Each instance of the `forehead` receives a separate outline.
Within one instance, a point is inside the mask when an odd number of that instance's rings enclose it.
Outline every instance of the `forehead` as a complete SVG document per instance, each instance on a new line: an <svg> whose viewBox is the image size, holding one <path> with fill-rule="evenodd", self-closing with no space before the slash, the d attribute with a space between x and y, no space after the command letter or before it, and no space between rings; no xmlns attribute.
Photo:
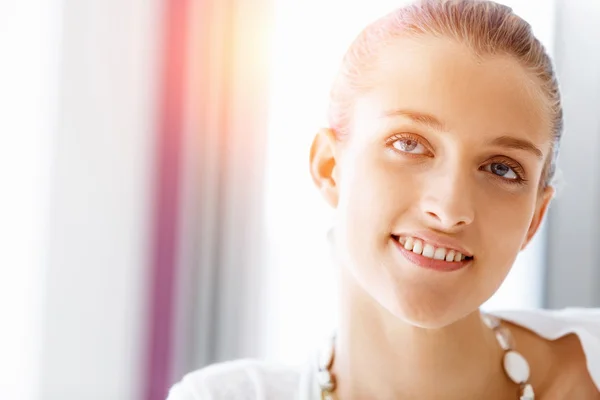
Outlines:
<svg viewBox="0 0 600 400"><path fill-rule="evenodd" d="M415 38L400 38L380 52L376 65L369 73L370 90L356 100L354 117L359 120L378 118L387 111L395 109L408 109L433 115L440 119L450 130L481 135L510 133L514 136L524 136L540 145L550 141L550 131L549 116L538 84L534 77L512 57L500 55L478 57L466 46L450 39L423 36Z"/></svg>

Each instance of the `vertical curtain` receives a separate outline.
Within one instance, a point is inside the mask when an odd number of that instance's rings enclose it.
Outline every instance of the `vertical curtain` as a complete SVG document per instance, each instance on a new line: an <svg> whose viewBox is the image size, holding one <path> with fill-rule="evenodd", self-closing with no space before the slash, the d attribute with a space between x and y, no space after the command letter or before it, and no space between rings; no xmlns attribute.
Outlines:
<svg viewBox="0 0 600 400"><path fill-rule="evenodd" d="M270 26L272 6L269 0L196 2L191 10L189 81L186 111L186 164L184 179L186 193L181 216L187 226L186 243L182 243L180 268L188 271L182 275L181 292L186 298L180 300L180 327L189 336L178 343L186 347L179 351L182 370L192 369L214 362L259 354L262 301L260 283L264 281L263 257L264 243L263 217L265 161L267 128Z"/></svg>
<svg viewBox="0 0 600 400"><path fill-rule="evenodd" d="M48 172L49 202L46 211L45 252L33 247L28 249L43 261L43 274L39 275L41 305L39 326L35 333L36 368L40 377L28 376L27 384L34 387L41 400L129 400L142 398L143 376L141 357L145 352L145 319L148 264L148 230L155 131L157 35L162 29L160 0L104 0L100 1L53 1L40 7L31 2L22 2L32 24L42 23L40 13L55 13L60 44L48 48L54 52L58 77L49 76L50 84L56 84L56 95L49 99L54 124L48 124L27 85L22 85L23 94L29 97L26 118L38 120L52 130L50 149L51 165ZM44 64L34 66L40 73L22 69L32 84L45 79ZM18 35L9 39L28 53L29 44ZM7 133L17 137L27 124ZM35 28L32 35L51 35ZM19 396L5 397L1 399L23 399ZM20 171L15 163L12 171Z"/></svg>
<svg viewBox="0 0 600 400"><path fill-rule="evenodd" d="M151 232L150 264L150 277L148 328L144 398L148 400L161 400L165 398L170 384L170 370L172 365L174 304L177 274L177 249L179 237L179 202L183 145L183 134L184 96L186 83L184 74L187 57L187 15L191 3L185 0L167 0L163 5L163 28L161 61L160 66L155 161L155 178L153 202L153 228Z"/></svg>
<svg viewBox="0 0 600 400"><path fill-rule="evenodd" d="M159 179L156 194L157 206L155 220L151 326L149 348L152 355L146 378L148 385L147 399L165 398L167 388L187 372L214 362L261 354L263 307L261 284L264 280L263 257L265 245L263 225L264 167L267 126L270 31L272 8L269 0L211 0L213 1L168 2L169 23L178 22L177 28L167 29L163 92L180 99L163 105L159 147ZM170 69L169 62L183 67L176 72ZM171 73L181 73L181 79L173 77ZM180 121L169 123L169 117Z"/></svg>

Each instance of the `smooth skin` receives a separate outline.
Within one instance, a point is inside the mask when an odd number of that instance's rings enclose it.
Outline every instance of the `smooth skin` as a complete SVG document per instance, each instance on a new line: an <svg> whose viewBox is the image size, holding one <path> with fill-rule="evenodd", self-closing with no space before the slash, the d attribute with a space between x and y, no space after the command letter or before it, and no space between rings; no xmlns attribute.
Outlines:
<svg viewBox="0 0 600 400"><path fill-rule="evenodd" d="M310 168L314 182L327 203L336 210L335 247L339 263L340 315L333 371L338 381L337 394L341 400L364 399L517 399L517 389L501 369L502 352L489 329L482 325L478 308L495 293L507 275L518 253L525 248L537 231L554 194L554 188L540 184L544 166L552 150L550 115L536 79L511 56L501 55L479 57L466 46L449 39L425 36L399 39L380 53L376 66L365 78L370 88L355 99L348 134L341 139L330 129L319 130L311 147ZM530 363L537 398L550 399L575 398L600 399L586 368L584 354L575 335L550 342L519 326L509 325L521 352ZM452 272L433 271L414 265L399 252L392 235L407 235L422 230L457 242L475 257L468 267Z"/></svg>

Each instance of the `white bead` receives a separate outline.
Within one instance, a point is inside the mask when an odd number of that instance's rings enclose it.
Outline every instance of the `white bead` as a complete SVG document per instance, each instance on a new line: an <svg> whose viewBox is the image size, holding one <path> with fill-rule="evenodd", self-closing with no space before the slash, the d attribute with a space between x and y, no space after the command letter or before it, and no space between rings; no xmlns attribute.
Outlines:
<svg viewBox="0 0 600 400"><path fill-rule="evenodd" d="M492 315L488 314L481 314L482 319L485 324L491 329L496 329L500 324L500 319Z"/></svg>
<svg viewBox="0 0 600 400"><path fill-rule="evenodd" d="M531 384L527 384L523 387L521 395L520 400L534 400L534 392L532 387Z"/></svg>
<svg viewBox="0 0 600 400"><path fill-rule="evenodd" d="M504 326L500 326L495 330L496 338L500 346L503 350L508 351L514 349L515 345L514 340L512 336L510 331Z"/></svg>
<svg viewBox="0 0 600 400"><path fill-rule="evenodd" d="M529 378L530 371L529 364L521 354L515 351L507 351L504 356L504 368L506 373L513 382L520 384L527 382Z"/></svg>

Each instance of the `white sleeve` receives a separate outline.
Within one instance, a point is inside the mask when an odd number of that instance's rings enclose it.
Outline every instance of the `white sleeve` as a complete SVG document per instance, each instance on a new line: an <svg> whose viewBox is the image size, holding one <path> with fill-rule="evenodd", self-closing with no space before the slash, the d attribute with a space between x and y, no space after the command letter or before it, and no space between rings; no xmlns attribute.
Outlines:
<svg viewBox="0 0 600 400"><path fill-rule="evenodd" d="M173 386L170 390L168 394L167 400L209 400L209 397L201 397L195 393L187 387L185 385L183 381L181 381Z"/></svg>
<svg viewBox="0 0 600 400"><path fill-rule="evenodd" d="M226 362L215 364L187 374L182 380L171 388L167 400L283 400L294 399L299 387L300 375L297 369L249 359Z"/></svg>
<svg viewBox="0 0 600 400"><path fill-rule="evenodd" d="M170 389L167 400L253 400L260 399L262 400L263 396L257 396L257 391L259 382L252 378L255 376L254 369L256 369L254 363L244 360L214 364L204 368L188 373L177 383Z"/></svg>

